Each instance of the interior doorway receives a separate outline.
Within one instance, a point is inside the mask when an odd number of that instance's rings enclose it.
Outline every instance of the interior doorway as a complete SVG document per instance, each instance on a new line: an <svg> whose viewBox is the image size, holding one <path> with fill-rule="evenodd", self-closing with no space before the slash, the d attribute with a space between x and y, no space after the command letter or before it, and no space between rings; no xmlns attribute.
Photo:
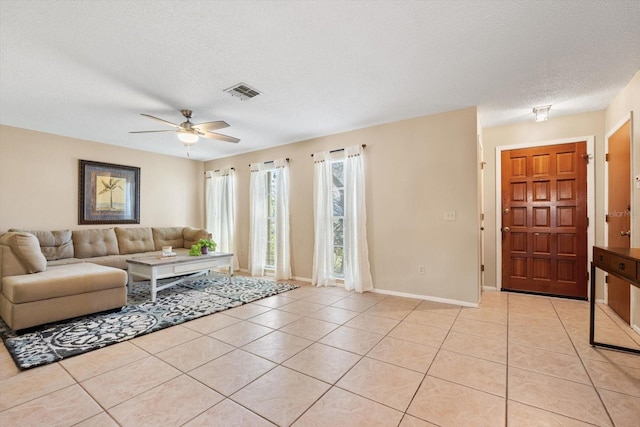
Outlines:
<svg viewBox="0 0 640 427"><path fill-rule="evenodd" d="M587 172L586 141L575 143L502 151L502 288L506 290L522 291L587 299Z"/></svg>
<svg viewBox="0 0 640 427"><path fill-rule="evenodd" d="M631 134L631 123L628 119L606 139L606 144L607 210L605 219L607 240L606 245L612 247L630 248L631 244ZM612 275L607 275L607 297L606 301L610 308L620 316L625 322L630 323L630 284Z"/></svg>

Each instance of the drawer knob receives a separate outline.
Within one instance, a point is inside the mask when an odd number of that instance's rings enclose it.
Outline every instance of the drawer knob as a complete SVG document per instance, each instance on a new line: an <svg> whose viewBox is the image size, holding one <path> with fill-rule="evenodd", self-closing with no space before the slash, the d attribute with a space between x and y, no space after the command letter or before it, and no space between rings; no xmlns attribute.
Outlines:
<svg viewBox="0 0 640 427"><path fill-rule="evenodd" d="M603 261L603 256L601 255L598 256L598 261Z"/></svg>
<svg viewBox="0 0 640 427"><path fill-rule="evenodd" d="M618 267L620 271L621 270L625 270L625 264L623 263L619 263Z"/></svg>

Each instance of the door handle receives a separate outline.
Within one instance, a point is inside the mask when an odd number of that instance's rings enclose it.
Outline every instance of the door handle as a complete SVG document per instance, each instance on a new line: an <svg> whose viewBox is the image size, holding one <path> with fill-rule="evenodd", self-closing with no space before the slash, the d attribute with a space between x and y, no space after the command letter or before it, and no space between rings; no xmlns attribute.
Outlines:
<svg viewBox="0 0 640 427"><path fill-rule="evenodd" d="M622 237L627 236L625 237L630 237L630 231L621 231L620 234Z"/></svg>
<svg viewBox="0 0 640 427"><path fill-rule="evenodd" d="M508 227L503 227L502 231L506 233L510 232L510 228Z"/></svg>

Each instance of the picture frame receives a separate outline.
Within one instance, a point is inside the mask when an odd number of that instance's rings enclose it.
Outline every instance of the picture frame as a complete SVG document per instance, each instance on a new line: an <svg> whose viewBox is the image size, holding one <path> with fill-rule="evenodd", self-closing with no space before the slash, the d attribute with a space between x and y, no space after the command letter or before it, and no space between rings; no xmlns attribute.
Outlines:
<svg viewBox="0 0 640 427"><path fill-rule="evenodd" d="M140 224L140 168L85 160L79 160L78 215L78 224Z"/></svg>

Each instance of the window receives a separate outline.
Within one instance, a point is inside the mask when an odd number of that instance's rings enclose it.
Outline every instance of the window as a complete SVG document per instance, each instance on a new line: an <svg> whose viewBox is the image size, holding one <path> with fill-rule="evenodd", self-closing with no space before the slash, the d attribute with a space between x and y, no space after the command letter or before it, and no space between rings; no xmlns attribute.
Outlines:
<svg viewBox="0 0 640 427"><path fill-rule="evenodd" d="M345 208L344 167L344 160L332 161L332 179L333 209L332 213L333 219L333 270L335 277L341 278L344 277L344 212Z"/></svg>
<svg viewBox="0 0 640 427"><path fill-rule="evenodd" d="M276 202L276 185L277 171L274 169L266 171L266 189L265 187L267 203L267 239L265 263L264 268L267 269L275 269L275 256L276 234L275 208Z"/></svg>

